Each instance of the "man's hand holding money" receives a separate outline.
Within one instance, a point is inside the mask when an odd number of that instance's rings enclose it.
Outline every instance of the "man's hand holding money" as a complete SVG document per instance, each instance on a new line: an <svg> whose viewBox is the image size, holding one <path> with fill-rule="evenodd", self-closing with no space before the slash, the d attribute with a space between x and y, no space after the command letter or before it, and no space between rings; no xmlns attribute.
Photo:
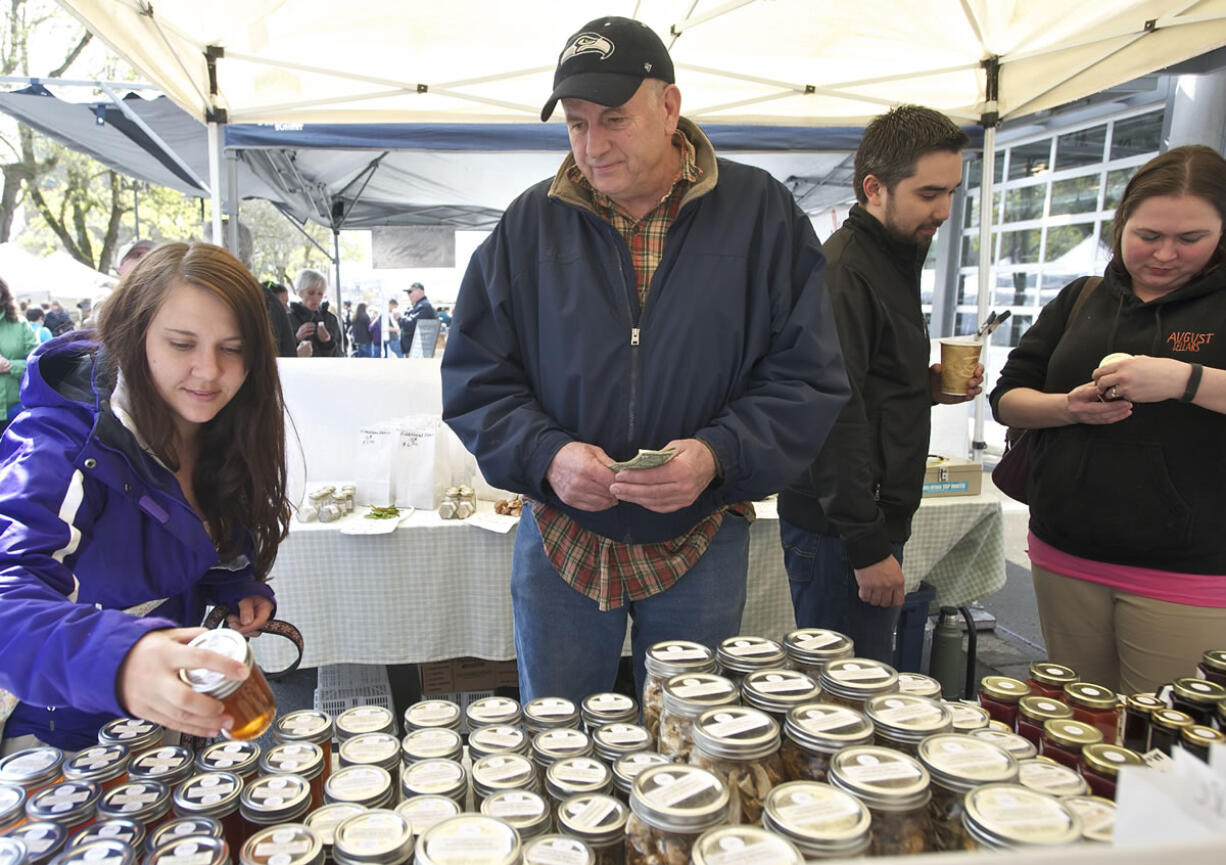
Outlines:
<svg viewBox="0 0 1226 865"><path fill-rule="evenodd" d="M600 511L615 506L618 501L609 490L615 476L608 466L614 461L599 447L579 442L570 442L562 447L555 455L546 473L546 479L558 497L566 504L583 511Z"/></svg>
<svg viewBox="0 0 1226 865"><path fill-rule="evenodd" d="M623 470L617 473L609 491L618 500L635 503L658 513L669 513L691 505L716 476L716 467L713 454L705 444L695 438L670 441L662 450L676 449L676 456L656 468Z"/></svg>

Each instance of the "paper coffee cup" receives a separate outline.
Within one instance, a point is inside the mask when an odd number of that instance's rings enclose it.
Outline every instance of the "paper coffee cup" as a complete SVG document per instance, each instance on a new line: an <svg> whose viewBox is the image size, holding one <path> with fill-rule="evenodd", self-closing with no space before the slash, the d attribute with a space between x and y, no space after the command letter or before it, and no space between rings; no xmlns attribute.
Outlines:
<svg viewBox="0 0 1226 865"><path fill-rule="evenodd" d="M940 338L942 367L940 385L943 394L965 397L969 380L974 377L978 365L983 344L978 338L972 336Z"/></svg>

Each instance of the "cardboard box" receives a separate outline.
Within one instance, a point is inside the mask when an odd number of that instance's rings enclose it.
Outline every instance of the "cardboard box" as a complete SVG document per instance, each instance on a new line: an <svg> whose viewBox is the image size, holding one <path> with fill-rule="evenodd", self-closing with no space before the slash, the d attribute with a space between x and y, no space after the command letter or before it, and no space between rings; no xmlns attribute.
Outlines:
<svg viewBox="0 0 1226 865"><path fill-rule="evenodd" d="M516 687L518 683L516 661L490 661L476 658L466 657L418 665L422 696L433 697L460 692L492 691L498 688Z"/></svg>
<svg viewBox="0 0 1226 865"><path fill-rule="evenodd" d="M923 485L923 497L970 496L980 494L982 486L983 465L970 460L929 455Z"/></svg>

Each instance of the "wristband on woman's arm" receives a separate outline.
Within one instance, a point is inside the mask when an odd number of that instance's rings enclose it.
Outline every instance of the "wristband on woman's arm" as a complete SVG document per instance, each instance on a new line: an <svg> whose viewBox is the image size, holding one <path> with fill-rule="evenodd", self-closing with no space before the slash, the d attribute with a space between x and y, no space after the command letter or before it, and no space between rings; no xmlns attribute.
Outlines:
<svg viewBox="0 0 1226 865"><path fill-rule="evenodd" d="M1203 366L1198 363L1191 363L1191 368L1186 387L1180 399L1181 402L1190 403L1195 399L1201 380L1203 373Z"/></svg>

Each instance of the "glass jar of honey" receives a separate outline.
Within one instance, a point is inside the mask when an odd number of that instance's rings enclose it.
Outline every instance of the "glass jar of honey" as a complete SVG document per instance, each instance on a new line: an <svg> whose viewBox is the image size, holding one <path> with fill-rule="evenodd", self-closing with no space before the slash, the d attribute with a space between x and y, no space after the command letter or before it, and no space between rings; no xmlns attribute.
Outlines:
<svg viewBox="0 0 1226 865"><path fill-rule="evenodd" d="M785 778L791 781L826 781L831 758L844 747L873 744L874 726L864 713L836 704L818 702L792 709L787 716L783 728L780 752Z"/></svg>
<svg viewBox="0 0 1226 865"><path fill-rule="evenodd" d="M1180 746L1186 751L1192 754L1205 763L1210 762L1209 753L1211 746L1226 743L1226 734L1208 726L1197 724L1193 724L1182 728Z"/></svg>
<svg viewBox="0 0 1226 865"><path fill-rule="evenodd" d="M416 836L420 835L437 823L461 813L461 806L453 800L446 797L434 795L410 796L402 801L393 809L410 823Z"/></svg>
<svg viewBox="0 0 1226 865"><path fill-rule="evenodd" d="M1153 711L1167 707L1154 694L1146 693L1129 695L1125 700L1122 739L1123 746L1139 753L1145 753L1149 747L1150 724Z"/></svg>
<svg viewBox="0 0 1226 865"><path fill-rule="evenodd" d="M590 733L595 754L609 766L619 757L632 752L649 750L653 744L646 728L633 722L615 722L591 729Z"/></svg>
<svg viewBox="0 0 1226 865"><path fill-rule="evenodd" d="M405 711L403 720L405 732L430 727L448 728L459 732L462 725L463 715L459 705L452 701L443 699L425 699L411 705Z"/></svg>
<svg viewBox="0 0 1226 865"><path fill-rule="evenodd" d="M823 702L840 704L862 712L866 699L881 694L898 692L898 674L893 667L873 659L852 657L828 661L822 669L819 678Z"/></svg>
<svg viewBox="0 0 1226 865"><path fill-rule="evenodd" d="M224 839L200 836L186 839L174 844L161 847L149 855L145 861L145 865L231 865L231 849Z"/></svg>
<svg viewBox="0 0 1226 865"><path fill-rule="evenodd" d="M27 794L32 794L61 780L65 755L60 749L50 746L42 745L16 751L0 759L0 783L18 786L24 789Z"/></svg>
<svg viewBox="0 0 1226 865"><path fill-rule="evenodd" d="M475 700L464 709L470 731L481 727L492 726L518 726L522 720L522 710L518 701L508 697L490 696Z"/></svg>
<svg viewBox="0 0 1226 865"><path fill-rule="evenodd" d="M128 767L128 775L133 780L157 780L167 785L173 793L180 784L194 773L194 758L192 752L180 745L163 745L157 748L146 751L132 758Z"/></svg>
<svg viewBox="0 0 1226 865"><path fill-rule="evenodd" d="M358 734L342 742L339 747L339 763L341 767L356 765L373 765L385 769L391 778L393 791L400 790L401 742L390 733L378 732Z"/></svg>
<svg viewBox="0 0 1226 865"><path fill-rule="evenodd" d="M654 644L647 649L644 658L645 676L640 704L642 709L643 725L647 727L654 741L658 741L660 716L663 709L663 687L668 678L685 673L714 673L716 666L714 651L699 643L681 640L669 640Z"/></svg>
<svg viewBox="0 0 1226 865"><path fill-rule="evenodd" d="M1013 678L1004 676L986 676L981 680L978 693L979 704L988 711L991 718L998 720L1011 729L1015 729L1018 710L1018 703L1021 698L1030 694L1030 689L1027 684Z"/></svg>
<svg viewBox="0 0 1226 865"><path fill-rule="evenodd" d="M1074 719L1094 726L1101 731L1106 742L1113 744L1119 742L1119 698L1111 689L1088 682L1075 682L1064 685L1065 700L1073 711Z"/></svg>
<svg viewBox="0 0 1226 865"><path fill-rule="evenodd" d="M259 773L259 760L262 754L262 749L258 743L250 741L220 741L207 746L197 753L195 763L197 770L202 773L223 771L233 773L245 782L253 780Z"/></svg>
<svg viewBox="0 0 1226 865"><path fill-rule="evenodd" d="M815 702L820 698L820 688L815 677L805 671L773 668L749 672L741 682L741 700L743 704L768 713L780 725L784 724L788 711L795 707Z"/></svg>
<svg viewBox="0 0 1226 865"><path fill-rule="evenodd" d="M324 752L320 746L311 742L284 742L272 746L262 754L259 763L261 772L266 775L289 774L299 776L309 783L311 794L310 809L322 806L324 798Z"/></svg>
<svg viewBox="0 0 1226 865"><path fill-rule="evenodd" d="M1064 700L1063 685L1078 681L1079 677L1075 670L1069 667L1047 661L1036 661L1030 665L1026 683L1032 694L1043 696L1053 699Z"/></svg>
<svg viewBox="0 0 1226 865"><path fill-rule="evenodd" d="M129 750L123 745L99 745L83 749L65 760L62 769L64 780L82 781L95 784L104 791L128 779Z"/></svg>
<svg viewBox="0 0 1226 865"><path fill-rule="evenodd" d="M382 733L396 735L396 720L392 711L383 706L373 705L364 705L351 708L339 714L335 720L336 737L339 744L355 736L367 733Z"/></svg>
<svg viewBox="0 0 1226 865"><path fill-rule="evenodd" d="M1185 713L1177 710L1164 708L1156 710L1152 713L1151 720L1149 749L1157 749L1170 756L1174 747L1180 743L1183 728L1190 726L1194 723L1193 719Z"/></svg>
<svg viewBox="0 0 1226 865"><path fill-rule="evenodd" d="M243 664L247 670L247 678L239 682L207 668L199 668L181 671L180 676L193 690L222 702L226 713L232 720L232 727L222 731L224 738L248 740L257 738L267 731L276 714L275 698L262 672L255 663L250 645L245 637L237 631L226 628L208 630L192 640L189 646L215 652Z"/></svg>
<svg viewBox="0 0 1226 865"><path fill-rule="evenodd" d="M24 808L27 794L24 788L18 785L9 783L0 783L0 836L22 823L25 819L25 813Z"/></svg>
<svg viewBox="0 0 1226 865"><path fill-rule="evenodd" d="M402 774L401 791L404 798L417 795L441 795L456 801L463 809L469 786L469 777L463 765L458 761L442 759L432 759L418 762L404 768Z"/></svg>
<svg viewBox="0 0 1226 865"><path fill-rule="evenodd" d="M1226 649L1205 650L1197 668L1199 677L1226 687Z"/></svg>
<svg viewBox="0 0 1226 865"><path fill-rule="evenodd" d="M1083 746L1080 770L1093 795L1114 801L1116 796L1117 778L1119 769L1124 766L1145 766L1144 761L1138 753L1128 748L1107 743L1093 743Z"/></svg>
<svg viewBox="0 0 1226 865"><path fill-rule="evenodd" d="M98 802L98 815L105 818L124 817L143 824L148 834L171 817L171 792L165 784L152 780L130 780L104 792Z"/></svg>
<svg viewBox="0 0 1226 865"><path fill-rule="evenodd" d="M583 727L589 734L600 727L616 723L636 723L638 716L638 702L631 697L617 692L603 692L589 695L581 701L580 715Z"/></svg>
<svg viewBox="0 0 1226 865"><path fill-rule="evenodd" d="M502 790L485 797L480 806L480 813L502 820L514 828L519 835L522 841L548 833L552 829L554 817L550 804L538 793L527 790Z"/></svg>
<svg viewBox="0 0 1226 865"><path fill-rule="evenodd" d="M1018 761L1018 783L1025 787L1057 798L1084 795L1089 791L1088 784L1076 770L1047 758L1041 756L1028 760Z"/></svg>
<svg viewBox="0 0 1226 865"><path fill-rule="evenodd" d="M1204 679L1186 677L1177 679L1173 682L1170 696L1172 707L1192 717L1195 723L1204 726L1212 726L1216 708L1220 702L1226 698L1226 687Z"/></svg>
<svg viewBox="0 0 1226 865"><path fill-rule="evenodd" d="M260 834L260 829L286 823L298 822L309 812L311 803L311 792L309 782L300 776L292 774L263 775L243 787L240 796L240 813L247 826L245 848Z"/></svg>
<svg viewBox="0 0 1226 865"><path fill-rule="evenodd" d="M65 848L68 834L67 830L62 824L46 821L27 822L13 829L5 836L23 844L26 852L25 865L44 865L52 860Z"/></svg>
<svg viewBox="0 0 1226 865"><path fill-rule="evenodd" d="M857 798L828 784L809 781L794 781L775 786L768 795L763 808L762 824L764 828L792 842L809 861L860 858L866 854L871 843L871 816L866 806Z"/></svg>
<svg viewBox="0 0 1226 865"><path fill-rule="evenodd" d="M337 865L403 865L411 860L413 855L413 829L404 817L386 809L369 810L351 817L336 826L333 833L332 856Z"/></svg>
<svg viewBox="0 0 1226 865"><path fill-rule="evenodd" d="M1035 695L1024 697L1018 701L1017 710L1016 732L1029 741L1037 748L1041 745L1043 726L1049 720L1073 719L1073 710L1063 702Z"/></svg>
<svg viewBox="0 0 1226 865"><path fill-rule="evenodd" d="M463 740L458 732L445 728L423 728L406 734L400 742L400 761L405 765L428 759L443 759L460 760L463 752ZM508 727L503 729L515 732L521 745L526 744L526 738L519 728ZM476 729L470 735L470 743L477 733Z"/></svg>
<svg viewBox="0 0 1226 865"><path fill-rule="evenodd" d="M150 854L166 846L172 846L190 838L210 837L224 840L224 830L220 822L210 817L200 816L186 816L167 820L146 836L144 846L145 852Z"/></svg>
<svg viewBox="0 0 1226 865"><path fill-rule="evenodd" d="M329 863L333 862L333 844L336 827L348 818L368 811L365 807L355 803L339 802L326 805L312 811L303 819L303 823L320 839L324 853L324 862Z"/></svg>
<svg viewBox="0 0 1226 865"><path fill-rule="evenodd" d="M350 802L370 808L390 808L395 802L397 791L392 785L390 773L377 766L361 764L338 768L329 778L324 787L324 799L326 803L343 802ZM414 768L428 765L425 763L414 764Z"/></svg>
<svg viewBox="0 0 1226 865"><path fill-rule="evenodd" d="M1081 751L1086 746L1104 742L1101 730L1088 724L1074 720L1046 720L1040 748L1040 754L1075 770L1081 765Z"/></svg>
<svg viewBox="0 0 1226 865"><path fill-rule="evenodd" d="M323 865L323 844L314 832L301 823L289 823L285 825L273 825L261 828L250 836L243 846L239 855L239 865Z"/></svg>
<svg viewBox="0 0 1226 865"><path fill-rule="evenodd" d="M784 637L783 646L791 667L805 671L820 679L820 675L826 664L833 660L854 658L854 641L849 637L836 631L818 628L801 628L790 632Z"/></svg>
<svg viewBox="0 0 1226 865"><path fill-rule="evenodd" d="M72 848L96 839L111 839L120 841L137 851L142 851L146 835L143 825L125 818L109 818L95 821L74 834L69 840L68 847Z"/></svg>
<svg viewBox="0 0 1226 865"><path fill-rule="evenodd" d="M182 783L173 795L173 805L176 815L209 817L219 822L223 829L225 839L231 850L239 850L246 839L246 825L239 810L243 783L237 775L227 772L215 772L195 776Z"/></svg>
<svg viewBox="0 0 1226 865"><path fill-rule="evenodd" d="M739 686L747 674L759 670L785 667L787 660L787 656L782 646L775 641L759 636L739 635L723 639L716 648L716 659L718 672Z"/></svg>
<svg viewBox="0 0 1226 865"><path fill-rule="evenodd" d="M130 755L134 757L147 750L161 746L165 731L163 727L153 722L141 719L129 718L117 718L108 722L101 727L98 734L98 740L101 745L122 744L128 748Z"/></svg>
<svg viewBox="0 0 1226 865"><path fill-rule="evenodd" d="M529 734L535 734L551 729L579 729L581 723L579 709L571 700L558 697L540 697L522 705L523 725Z"/></svg>
<svg viewBox="0 0 1226 865"><path fill-rule="evenodd" d="M509 753L529 755L531 751L531 740L521 727L506 725L477 728L470 732L468 742L469 754L474 761L482 757L497 754ZM405 736L406 743L409 736Z"/></svg>
<svg viewBox="0 0 1226 865"><path fill-rule="evenodd" d="M993 720L986 709L977 704L957 700L945 702L952 715L952 732L966 734L977 730L988 729Z"/></svg>
<svg viewBox="0 0 1226 865"><path fill-rule="evenodd" d="M323 770L320 783L326 783L332 769L333 743L335 725L331 716L324 712L311 709L304 709L286 713L275 720L273 727L273 738L276 743L281 744L294 742L315 744L323 751Z"/></svg>
<svg viewBox="0 0 1226 865"><path fill-rule="evenodd" d="M95 821L101 790L96 784L79 781L62 781L31 794L25 805L26 815L32 821L44 821L60 823L65 826L70 836Z"/></svg>

